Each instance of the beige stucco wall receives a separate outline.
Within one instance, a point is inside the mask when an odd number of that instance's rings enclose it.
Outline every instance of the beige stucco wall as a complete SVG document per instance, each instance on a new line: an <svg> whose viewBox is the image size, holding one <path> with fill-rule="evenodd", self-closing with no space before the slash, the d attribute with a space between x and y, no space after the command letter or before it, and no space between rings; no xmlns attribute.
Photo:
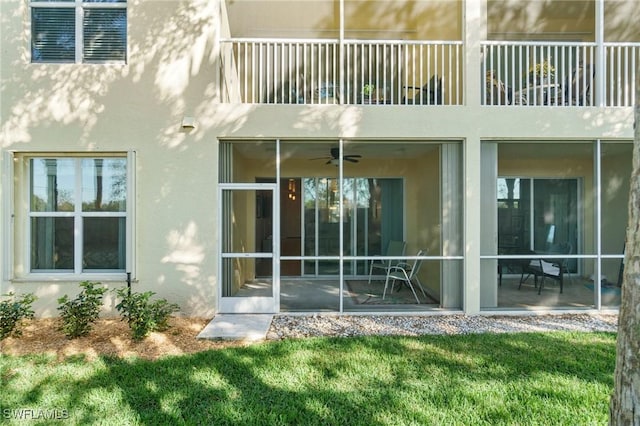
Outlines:
<svg viewBox="0 0 640 426"><path fill-rule="evenodd" d="M187 133L179 126L184 115L197 115L198 110L210 103L216 69L212 44L216 19L214 7L206 2L145 2L129 4L129 65L29 64L29 15L26 1L9 1L0 3L0 25L2 33L1 90L1 148L19 153L50 152L116 152L126 154L130 149L136 152L136 200L127 200L136 207L135 239L137 251L135 291L151 290L173 302L179 303L185 313L209 316L213 313L216 276L216 201L215 192L217 147L212 133ZM7 281L7 269L2 270L2 291L34 292L40 297L35 306L38 313L45 316L56 315L57 298L66 293L73 295L79 290L75 283L20 279L26 239L16 237L15 256L17 280ZM14 213L20 213L24 206L20 198L24 182L17 181ZM18 215L14 223L19 236L24 230L25 218ZM114 313L114 298L108 297L105 313ZM102 281L112 287L124 286L124 281L114 282ZM4 196L10 183L2 181ZM6 210L0 220L6 223Z"/></svg>
<svg viewBox="0 0 640 426"><path fill-rule="evenodd" d="M480 107L476 72L465 76L467 106L428 107L418 106L324 106L219 104L217 82L216 2L206 0L130 2L128 6L129 56L127 65L50 65L29 63L29 13L26 1L8 0L0 2L1 54L0 73L0 147L3 153L66 152L136 152L135 244L136 291L150 290L180 305L184 314L208 316L214 313L217 270L217 138L349 138L375 140L464 140L465 169L465 255L474 258L467 263L470 304L477 297L479 272L477 226L480 211L470 201L479 200L479 161L475 162L481 138L560 139L633 138L632 108L522 108ZM77 291L76 283L17 279L8 276L9 249L13 249L18 274L25 241L17 238L15 247L0 243L2 291L35 292L41 299L35 304L39 315L56 315L56 298ZM6 177L8 166L3 155L0 173L2 177L0 220L3 241L7 238L11 214L23 208L19 197L23 182L17 181L13 212L5 205L11 186ZM183 131L179 125L184 115L196 117L197 127L192 131ZM435 217L426 224L427 233L416 244L432 244L432 229L438 223ZM479 49L470 49L464 56L471 63L479 64ZM478 21L467 22L467 34L478 34ZM108 299L105 314L114 314L114 300ZM23 230L24 220L18 216L14 229ZM425 201L435 199L435 192L421 194ZM111 287L124 285L123 281L108 283ZM407 190L418 195L418 187ZM432 169L425 173L438 177Z"/></svg>

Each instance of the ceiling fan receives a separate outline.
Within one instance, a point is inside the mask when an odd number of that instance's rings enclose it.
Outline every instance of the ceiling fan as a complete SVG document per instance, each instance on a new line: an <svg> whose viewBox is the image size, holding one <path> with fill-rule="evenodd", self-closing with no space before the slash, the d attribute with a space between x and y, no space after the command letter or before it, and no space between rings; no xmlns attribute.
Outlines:
<svg viewBox="0 0 640 426"><path fill-rule="evenodd" d="M314 160L324 159L329 160L324 164L333 164L337 165L339 160L339 148L335 147L330 149L330 156L320 157L309 159ZM360 162L357 160L363 156L356 154L350 154L348 155L343 155L343 159L350 162L355 163Z"/></svg>

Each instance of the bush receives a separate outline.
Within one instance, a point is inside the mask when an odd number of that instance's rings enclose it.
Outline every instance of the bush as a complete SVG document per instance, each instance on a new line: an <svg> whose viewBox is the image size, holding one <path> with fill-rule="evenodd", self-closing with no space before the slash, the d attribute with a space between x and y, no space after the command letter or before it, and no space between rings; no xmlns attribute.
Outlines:
<svg viewBox="0 0 640 426"><path fill-rule="evenodd" d="M38 298L31 292L20 297L16 297L14 291L3 295L9 298L0 302L0 341L12 335L17 336L21 335L21 331L19 328L23 319L30 319L34 317L34 312L31 308L32 303Z"/></svg>
<svg viewBox="0 0 640 426"><path fill-rule="evenodd" d="M60 328L68 338L74 338L87 335L91 330L94 322L98 319L103 295L108 290L104 287L95 287L101 283L95 282L84 281L79 284L83 288L76 298L71 300L66 295L58 299L59 306L58 309L61 313L61 318L63 323Z"/></svg>
<svg viewBox="0 0 640 426"><path fill-rule="evenodd" d="M118 296L122 299L120 303L116 305L116 309L120 312L123 318L128 324L132 332L132 336L134 340L140 340L147 336L150 332L166 330L169 327L167 322L170 314L179 310L178 304L170 304L164 299L153 301L149 299L156 293L149 291L142 293L129 293L129 289L125 287L116 290Z"/></svg>

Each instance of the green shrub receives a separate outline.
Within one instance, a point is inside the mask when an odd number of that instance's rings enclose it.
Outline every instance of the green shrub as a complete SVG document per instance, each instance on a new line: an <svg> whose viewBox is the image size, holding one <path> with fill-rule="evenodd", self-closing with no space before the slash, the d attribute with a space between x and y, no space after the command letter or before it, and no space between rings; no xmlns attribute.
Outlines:
<svg viewBox="0 0 640 426"><path fill-rule="evenodd" d="M132 332L132 336L134 340L140 340L147 336L150 332L166 330L169 327L167 322L170 314L179 310L179 305L168 303L166 299L161 299L150 302L150 298L156 293L150 291L139 293L129 293L129 289L125 287L116 290L118 296L122 299L120 303L116 305L116 309L120 312L122 317L128 324Z"/></svg>
<svg viewBox="0 0 640 426"><path fill-rule="evenodd" d="M67 295L58 299L59 306L58 309L60 311L63 324L60 328L68 338L74 338L87 335L91 330L94 322L98 319L101 306L102 306L102 298L107 289L104 287L95 287L101 284L97 282L82 281L79 285L83 288L76 298L70 300Z"/></svg>
<svg viewBox="0 0 640 426"><path fill-rule="evenodd" d="M32 293L25 294L17 298L14 292L10 292L3 295L9 298L0 302L0 341L12 335L17 336L21 335L21 331L19 328L23 319L30 319L34 317L34 312L31 308L32 303L38 298Z"/></svg>

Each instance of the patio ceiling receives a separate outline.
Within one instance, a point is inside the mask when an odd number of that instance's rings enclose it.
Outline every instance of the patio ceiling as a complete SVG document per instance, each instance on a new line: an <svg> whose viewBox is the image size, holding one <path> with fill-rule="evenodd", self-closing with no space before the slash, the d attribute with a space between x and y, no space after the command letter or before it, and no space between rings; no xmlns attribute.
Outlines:
<svg viewBox="0 0 640 426"><path fill-rule="evenodd" d="M369 142L363 141L344 143L344 154L359 154L368 159L401 158L414 158L425 154L431 151L438 149L439 143L384 141ZM339 146L337 141L287 141L281 143L281 152L283 156L292 159L305 159L325 156L329 154L330 149ZM275 155L275 143L271 141L264 141L260 142L242 142L234 143L234 147L243 157L254 159L270 159Z"/></svg>

